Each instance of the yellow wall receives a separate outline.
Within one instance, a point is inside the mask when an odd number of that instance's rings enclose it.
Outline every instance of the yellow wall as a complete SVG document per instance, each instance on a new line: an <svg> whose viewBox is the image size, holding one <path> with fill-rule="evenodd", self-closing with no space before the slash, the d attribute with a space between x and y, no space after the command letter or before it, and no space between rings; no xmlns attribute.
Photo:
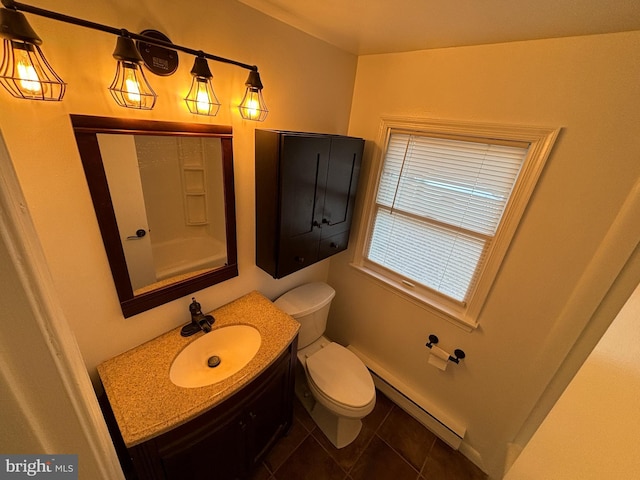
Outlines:
<svg viewBox="0 0 640 480"><path fill-rule="evenodd" d="M640 81L640 32L614 34L359 57L349 134L375 140L381 115L418 116L482 122L563 127L479 320L480 328L470 334L390 292L349 266L350 253L332 259L329 280L337 291L329 324L329 335L344 343L350 343L367 353L429 400L468 426L465 444L478 453L490 474L499 475L507 442L511 442L588 318L578 318L569 311L571 295L640 173ZM437 334L444 349L462 348L468 355L462 364L441 372L427 365L428 350L424 345L429 333ZM376 149L369 142L363 181L365 185ZM611 280L602 278L590 285L605 292Z"/></svg>
<svg viewBox="0 0 640 480"><path fill-rule="evenodd" d="M346 133L357 57L343 52L231 0L175 2L112 0L108 1L38 0L37 6L136 32L151 28L162 31L176 43L259 66L270 113L265 123L243 122L235 108L243 96L247 70L210 61L216 92L223 105L218 116L210 120L189 113L182 99L190 87L193 57L181 54L179 71L171 77L147 76L159 95L155 110L143 112L122 108L113 102L107 90L116 68L111 55L115 46L115 36L26 14L29 21L43 41L45 55L69 87L63 102L47 103L18 100L0 91L0 125L46 255L64 309L77 338L87 366L94 379L96 364L189 320L187 297L129 319L124 319L119 306L69 119L69 114L82 114L232 125L234 130L234 157L240 277L196 294L204 309L213 309L255 288L273 297L302 282L327 279L328 261L277 282L254 265L254 169L253 140L254 128L277 128L324 132Z"/></svg>

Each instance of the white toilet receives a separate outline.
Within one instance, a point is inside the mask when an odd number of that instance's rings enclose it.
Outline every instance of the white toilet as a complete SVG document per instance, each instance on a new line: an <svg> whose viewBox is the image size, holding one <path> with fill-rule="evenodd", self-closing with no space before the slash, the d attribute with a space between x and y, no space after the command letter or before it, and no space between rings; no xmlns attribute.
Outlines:
<svg viewBox="0 0 640 480"><path fill-rule="evenodd" d="M375 405L375 389L372 377L363 363L353 352L323 336L331 301L335 295L335 290L327 284L318 282L302 285L287 292L274 302L276 306L293 317L301 324L298 340L298 357L300 369L296 381L296 394L321 430L337 448L343 448L352 442L358 435L362 426L361 419L372 411Z"/></svg>

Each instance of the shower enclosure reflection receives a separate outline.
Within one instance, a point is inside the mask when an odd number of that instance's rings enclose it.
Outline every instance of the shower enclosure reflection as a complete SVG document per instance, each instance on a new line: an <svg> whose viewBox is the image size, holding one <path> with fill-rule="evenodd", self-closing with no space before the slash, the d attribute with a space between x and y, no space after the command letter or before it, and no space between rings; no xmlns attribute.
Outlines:
<svg viewBox="0 0 640 480"><path fill-rule="evenodd" d="M235 210L233 196L231 129L227 127L110 119L98 117L72 116L72 121L97 216L123 312L127 317L157 305L237 275L235 235Z"/></svg>

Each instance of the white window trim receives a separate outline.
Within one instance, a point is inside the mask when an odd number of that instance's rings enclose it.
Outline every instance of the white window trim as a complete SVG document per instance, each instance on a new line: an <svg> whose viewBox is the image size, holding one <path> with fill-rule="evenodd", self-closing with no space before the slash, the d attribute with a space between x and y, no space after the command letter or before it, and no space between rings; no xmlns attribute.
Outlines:
<svg viewBox="0 0 640 480"><path fill-rule="evenodd" d="M470 331L477 328L480 314L512 239L559 132L561 128L511 125L487 124L434 119L423 119L396 117L382 117L368 181L366 186L362 219L360 223L352 266L392 291L464 329ZM530 148L494 238L488 250L485 263L478 280L467 304L461 304L449 300L435 292L417 288L397 275L392 275L383 268L365 259L365 252L374 219L377 191L388 141L392 131L414 131L423 134L448 135L529 143Z"/></svg>

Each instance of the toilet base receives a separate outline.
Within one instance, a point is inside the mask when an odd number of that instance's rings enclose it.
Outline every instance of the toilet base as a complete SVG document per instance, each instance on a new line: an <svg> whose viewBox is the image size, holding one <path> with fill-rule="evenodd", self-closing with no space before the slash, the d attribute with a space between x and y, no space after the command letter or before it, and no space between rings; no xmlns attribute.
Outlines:
<svg viewBox="0 0 640 480"><path fill-rule="evenodd" d="M312 418L321 430L334 446L338 449L345 447L354 441L360 433L362 427L362 423L360 419L354 419L338 416L331 412L317 401L315 405L310 413Z"/></svg>
<svg viewBox="0 0 640 480"><path fill-rule="evenodd" d="M362 423L360 419L355 419L338 416L316 401L308 386L305 374L299 363L296 373L295 391L296 396L310 415L316 424L333 445L338 449L346 447L356 439L362 428Z"/></svg>

